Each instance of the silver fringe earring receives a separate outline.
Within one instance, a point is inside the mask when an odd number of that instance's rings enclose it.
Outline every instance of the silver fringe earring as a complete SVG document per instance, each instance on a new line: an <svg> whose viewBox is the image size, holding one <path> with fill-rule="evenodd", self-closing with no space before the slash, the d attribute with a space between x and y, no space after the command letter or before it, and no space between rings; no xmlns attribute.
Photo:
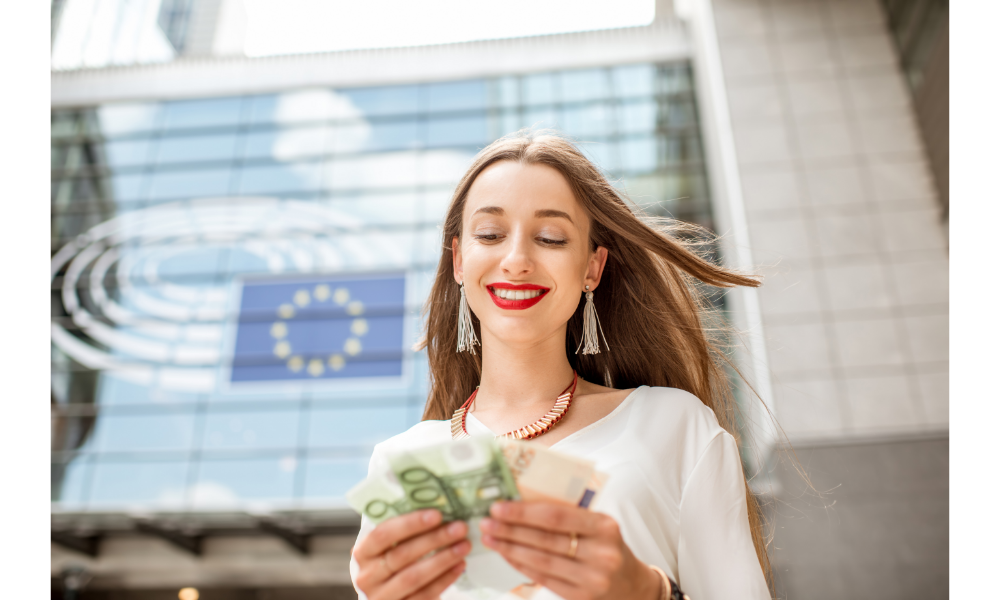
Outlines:
<svg viewBox="0 0 1000 600"><path fill-rule="evenodd" d="M470 351L474 356L476 353L474 346L480 344L475 333L465 291L464 282L460 284L460 302L458 320L458 333L457 352Z"/></svg>
<svg viewBox="0 0 1000 600"><path fill-rule="evenodd" d="M582 354L586 355L591 354L597 354L601 352L598 340L598 331L606 347L610 352L610 348L606 340L599 322L593 300L594 294L586 285L586 304L584 310L583 337L580 344L577 349L576 353L580 355L582 347Z"/></svg>

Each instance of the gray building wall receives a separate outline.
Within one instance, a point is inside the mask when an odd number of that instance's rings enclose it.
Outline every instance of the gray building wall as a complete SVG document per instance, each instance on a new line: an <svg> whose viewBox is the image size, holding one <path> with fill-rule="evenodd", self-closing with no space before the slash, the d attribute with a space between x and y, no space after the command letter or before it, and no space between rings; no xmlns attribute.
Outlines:
<svg viewBox="0 0 1000 600"><path fill-rule="evenodd" d="M802 492L804 483L787 465L780 467L772 510L775 523L774 561L780 598L906 598L947 593L948 321L948 260L946 238L925 148L880 4L875 0L713 0L714 16L753 258L765 276L760 299L776 416L821 496Z"/></svg>

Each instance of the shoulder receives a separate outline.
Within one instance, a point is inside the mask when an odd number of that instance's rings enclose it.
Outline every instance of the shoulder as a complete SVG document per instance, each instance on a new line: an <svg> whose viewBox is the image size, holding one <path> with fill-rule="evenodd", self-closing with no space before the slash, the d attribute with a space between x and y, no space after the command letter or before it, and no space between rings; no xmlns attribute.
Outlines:
<svg viewBox="0 0 1000 600"><path fill-rule="evenodd" d="M721 428L713 410L694 395L686 391L677 388L645 386L637 390L635 402L643 412L652 412L680 420L691 425L705 427L709 429Z"/></svg>
<svg viewBox="0 0 1000 600"><path fill-rule="evenodd" d="M376 445L373 454L383 456L387 453L429 445L446 441L451 439L450 428L450 423L446 421L428 420L419 422L407 430L388 439Z"/></svg>
<svg viewBox="0 0 1000 600"><path fill-rule="evenodd" d="M631 406L636 413L630 421L637 424L646 434L647 439L656 440L657 445L668 445L670 452L677 452L690 459L697 459L719 435L730 435L720 425L713 410L692 394L681 389L664 387L641 387L637 391Z"/></svg>

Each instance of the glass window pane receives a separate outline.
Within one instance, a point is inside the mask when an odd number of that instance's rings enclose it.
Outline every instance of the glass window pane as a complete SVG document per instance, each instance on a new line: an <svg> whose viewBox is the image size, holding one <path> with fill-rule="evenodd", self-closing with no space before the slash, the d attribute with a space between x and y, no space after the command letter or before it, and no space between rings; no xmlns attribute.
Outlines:
<svg viewBox="0 0 1000 600"><path fill-rule="evenodd" d="M315 126L311 127L284 128L270 133L271 137L270 151L266 155L280 161L290 161L300 159L304 157L322 155L328 151L333 128L326 126Z"/></svg>
<svg viewBox="0 0 1000 600"><path fill-rule="evenodd" d="M108 164L112 169L145 164L151 161L151 149L154 141L146 137L141 139L129 140L109 141L104 144L105 155Z"/></svg>
<svg viewBox="0 0 1000 600"><path fill-rule="evenodd" d="M300 411L296 408L285 410L251 411L216 410L208 413L206 420L203 446L206 450L223 449L291 448L297 446L300 415Z"/></svg>
<svg viewBox="0 0 1000 600"><path fill-rule="evenodd" d="M687 64L675 64L663 67L661 71L660 80L660 88L659 92L663 94L674 94L691 92L691 74Z"/></svg>
<svg viewBox="0 0 1000 600"><path fill-rule="evenodd" d="M613 67L611 73L616 96L622 98L641 96L653 96L655 92L656 77L657 73L655 65L649 64L639 64Z"/></svg>
<svg viewBox="0 0 1000 600"><path fill-rule="evenodd" d="M147 404L176 404L196 402L199 398L197 394L168 390L141 384L134 383L115 376L114 372L106 371L101 373L97 396L97 402L102 405Z"/></svg>
<svg viewBox="0 0 1000 600"><path fill-rule="evenodd" d="M420 178L419 183L425 185L455 186L470 165L475 155L476 148L467 146L461 149L447 149L431 150L424 152L421 158L421 168L418 173Z"/></svg>
<svg viewBox="0 0 1000 600"><path fill-rule="evenodd" d="M607 98L609 94L607 72L603 69L587 69L581 70L562 71L561 75L560 88L562 102L574 102Z"/></svg>
<svg viewBox="0 0 1000 600"><path fill-rule="evenodd" d="M86 502L85 494L92 471L89 458L77 457L67 461L54 461L51 466L51 502L58 502L63 510L73 507L79 507Z"/></svg>
<svg viewBox="0 0 1000 600"><path fill-rule="evenodd" d="M130 174L114 175L110 178L105 180L104 190L110 189L111 193L109 200L119 203L130 202L142 199L146 194L146 190L150 177L147 173L134 173ZM110 185L106 184L110 181Z"/></svg>
<svg viewBox="0 0 1000 600"><path fill-rule="evenodd" d="M562 108L562 130L569 135L579 139L608 137L612 132L610 107L603 103L579 105Z"/></svg>
<svg viewBox="0 0 1000 600"><path fill-rule="evenodd" d="M549 73L526 75L522 80L522 100L525 105L551 104L556 102L555 80L553 75Z"/></svg>
<svg viewBox="0 0 1000 600"><path fill-rule="evenodd" d="M51 121L51 136L54 138L64 138L73 137L80 133L81 128L79 120L74 112L54 112Z"/></svg>
<svg viewBox="0 0 1000 600"><path fill-rule="evenodd" d="M162 105L158 103L122 103L101 105L97 110L97 118L100 132L107 137L143 132L150 132L159 129L162 113Z"/></svg>
<svg viewBox="0 0 1000 600"><path fill-rule="evenodd" d="M184 504L189 466L188 461L120 462L98 461L95 465L88 502L88 508L132 505L136 504L151 505L164 508L179 508Z"/></svg>
<svg viewBox="0 0 1000 600"><path fill-rule="evenodd" d="M167 102L163 104L165 112L165 130L169 131L188 128L205 127L216 127L235 126L240 122L242 98L222 98L176 101Z"/></svg>
<svg viewBox="0 0 1000 600"><path fill-rule="evenodd" d="M606 173L616 173L620 170L620 166L618 158L618 144L613 142L592 142L594 143L581 144L580 148L587 157L600 169Z"/></svg>
<svg viewBox="0 0 1000 600"><path fill-rule="evenodd" d="M69 416L67 417L53 417L53 424L51 446L53 452L59 452L76 451L90 446L90 439L93 433L96 417L92 416Z"/></svg>
<svg viewBox="0 0 1000 600"><path fill-rule="evenodd" d="M664 121L666 126L670 128L688 128L696 123L694 101L686 99L673 99L665 103L663 107L665 115Z"/></svg>
<svg viewBox="0 0 1000 600"><path fill-rule="evenodd" d="M492 103L496 106L507 108L517 107L520 103L520 83L517 77L507 76L492 81Z"/></svg>
<svg viewBox="0 0 1000 600"><path fill-rule="evenodd" d="M98 418L94 434L94 450L104 452L160 451L167 450L183 451L191 449L194 435L196 416L193 412L169 412L157 414L125 415L120 414L102 415Z"/></svg>
<svg viewBox="0 0 1000 600"><path fill-rule="evenodd" d="M291 454L269 458L242 460L203 460L200 465L197 484L191 492L191 505L202 508L224 507L237 505L246 500L258 500L289 501L293 496L293 488L295 473L299 467L297 459Z"/></svg>
<svg viewBox="0 0 1000 600"><path fill-rule="evenodd" d="M51 159L51 167L53 170L62 169L66 161L70 146L63 144L52 144L50 157Z"/></svg>
<svg viewBox="0 0 1000 600"><path fill-rule="evenodd" d="M625 140L620 142L622 166L622 170L626 172L645 172L653 170L657 167L657 148L656 139L651 137Z"/></svg>
<svg viewBox="0 0 1000 600"><path fill-rule="evenodd" d="M379 189L411 187L417 183L419 152L413 151L402 151L367 155L338 157L329 162L327 168L328 172L327 185L334 190L370 189Z"/></svg>
<svg viewBox="0 0 1000 600"><path fill-rule="evenodd" d="M239 189L241 194L279 194L309 191L316 191L320 189L321 163L316 161L273 165L244 167L239 174Z"/></svg>
<svg viewBox="0 0 1000 600"><path fill-rule="evenodd" d="M558 128L558 117L555 107L549 106L529 109L524 112L524 118L523 122L525 127L531 127L536 129L545 128Z"/></svg>
<svg viewBox="0 0 1000 600"><path fill-rule="evenodd" d="M240 155L245 158L273 158L274 147L277 139L280 134L280 130L266 130L264 131L254 131L245 133L240 141Z"/></svg>
<svg viewBox="0 0 1000 600"><path fill-rule="evenodd" d="M357 445L374 445L406 430L414 424L410 422L410 414L407 405L379 406L368 408L330 408L314 406L309 415L308 444L313 447L331 447Z"/></svg>
<svg viewBox="0 0 1000 600"><path fill-rule="evenodd" d="M388 223L412 226L417 220L418 210L420 202L420 193L408 191L400 194L373 194L342 196L320 202L332 219L342 215L344 223L359 222L365 224L381 224Z"/></svg>
<svg viewBox="0 0 1000 600"><path fill-rule="evenodd" d="M181 199L196 197L224 195L228 193L230 187L231 169L227 167L192 171L159 171L153 173L148 197L152 200Z"/></svg>
<svg viewBox="0 0 1000 600"><path fill-rule="evenodd" d="M156 162L160 164L194 162L214 160L228 160L234 158L237 135L233 133L214 135L188 136L179 137L175 136L165 137L159 140L156 155Z"/></svg>
<svg viewBox="0 0 1000 600"><path fill-rule="evenodd" d="M443 112L465 110L485 109L487 103L486 84L484 80L466 81L426 84L425 89L428 112Z"/></svg>
<svg viewBox="0 0 1000 600"><path fill-rule="evenodd" d="M248 100L251 104L249 111L251 123L295 123L318 122L357 114L358 110L352 107L350 100L332 90L322 88L316 89L294 90L286 93L254 97Z"/></svg>
<svg viewBox="0 0 1000 600"><path fill-rule="evenodd" d="M431 119L428 123L428 131L427 142L429 147L451 146L458 145L485 145L489 142L487 132L487 124L485 114L473 117L443 118Z"/></svg>
<svg viewBox="0 0 1000 600"><path fill-rule="evenodd" d="M312 504L322 504L328 501L338 500L342 501L346 492L352 487L367 477L368 473L369 458L356 459L311 457L306 460L306 472L304 494L304 498Z"/></svg>
<svg viewBox="0 0 1000 600"><path fill-rule="evenodd" d="M619 123L619 129L622 134L637 133L651 133L656 131L657 125L657 103L652 100L643 100L623 103L618 107Z"/></svg>
<svg viewBox="0 0 1000 600"><path fill-rule="evenodd" d="M421 147L423 143L421 132L420 122L414 119L379 121L370 124L365 123L346 124L339 126L335 134L337 152L345 152L358 151L363 147L368 150L407 150Z"/></svg>
<svg viewBox="0 0 1000 600"><path fill-rule="evenodd" d="M372 88L361 88L340 90L340 93L349 99L360 110L363 115L395 115L416 114L420 107L420 90L418 85L407 85L403 86L387 86Z"/></svg>

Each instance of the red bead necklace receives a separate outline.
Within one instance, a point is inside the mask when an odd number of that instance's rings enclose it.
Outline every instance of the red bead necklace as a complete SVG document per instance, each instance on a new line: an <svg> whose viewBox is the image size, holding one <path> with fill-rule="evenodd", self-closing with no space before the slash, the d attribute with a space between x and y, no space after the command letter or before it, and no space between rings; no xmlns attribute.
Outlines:
<svg viewBox="0 0 1000 600"><path fill-rule="evenodd" d="M564 417L570 406L576 389L578 378L575 369L572 383L558 396L554 405L545 415L533 423L507 433L495 436L496 438L505 437L521 440L526 440L534 438L548 432ZM451 422L452 434L453 439L457 440L470 437L466 427L466 419L468 410L478 393L478 386L463 405L454 412Z"/></svg>

